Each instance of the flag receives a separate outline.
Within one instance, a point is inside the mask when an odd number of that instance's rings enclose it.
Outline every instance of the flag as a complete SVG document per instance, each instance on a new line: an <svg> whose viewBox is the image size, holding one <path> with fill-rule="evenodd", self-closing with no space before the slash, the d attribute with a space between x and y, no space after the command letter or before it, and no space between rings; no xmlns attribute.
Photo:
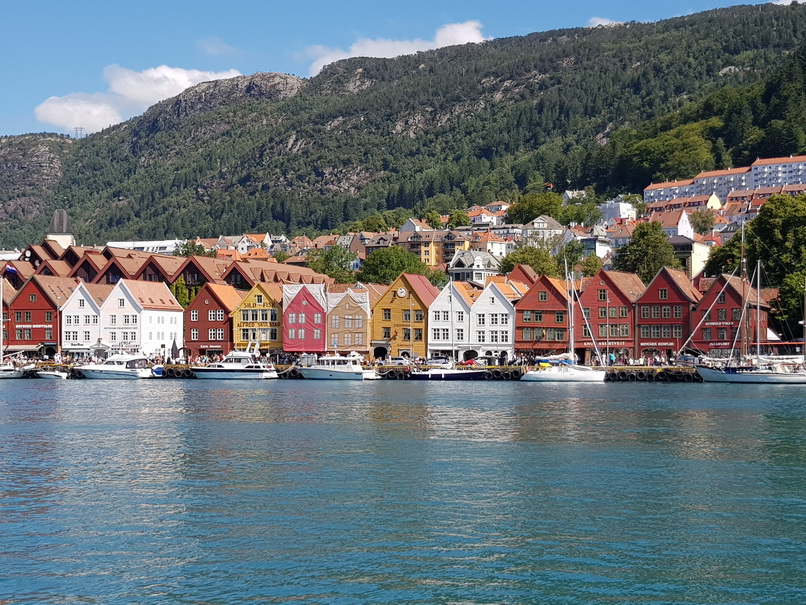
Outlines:
<svg viewBox="0 0 806 605"><path fill-rule="evenodd" d="M4 272L15 274L17 274L18 273L15 267L14 267L10 265L6 265Z"/></svg>

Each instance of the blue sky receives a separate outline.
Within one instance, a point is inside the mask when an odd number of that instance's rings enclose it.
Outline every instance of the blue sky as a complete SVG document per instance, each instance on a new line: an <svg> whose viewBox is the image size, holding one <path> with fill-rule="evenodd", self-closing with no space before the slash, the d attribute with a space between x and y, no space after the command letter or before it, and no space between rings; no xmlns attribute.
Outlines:
<svg viewBox="0 0 806 605"><path fill-rule="evenodd" d="M126 3L107 0L64 2L36 0L4 0L0 41L2 93L0 97L0 136L44 131L74 134L79 126L89 133L143 112L150 104L179 93L185 87L207 79L274 71L309 77L324 63L354 54L388 56L445 45L520 35L553 29L626 21L655 21L733 4L716 0L669 0L665 2L570 0L563 2L539 0L500 2L492 0L409 1L400 4L366 0L320 1L232 0L228 2L208 0L140 0Z"/></svg>

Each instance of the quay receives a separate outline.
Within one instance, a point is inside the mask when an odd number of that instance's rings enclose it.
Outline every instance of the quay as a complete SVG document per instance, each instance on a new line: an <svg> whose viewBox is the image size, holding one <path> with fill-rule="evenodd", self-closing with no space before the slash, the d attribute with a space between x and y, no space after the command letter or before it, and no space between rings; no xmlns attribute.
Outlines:
<svg viewBox="0 0 806 605"><path fill-rule="evenodd" d="M605 378L605 382L639 382L682 383L703 382L701 378L693 367L679 366L609 366ZM486 366L485 380L496 381L518 381L526 370L526 366ZM379 366L374 367L383 380L406 380L410 378L411 368L407 366ZM25 378L35 378L37 369L47 369L64 371L68 374L68 378L77 379L83 378L80 371L80 366L73 366L50 364L42 364L26 372ZM164 366L164 377L174 379L196 379L189 364L169 364ZM276 365L278 377L282 379L302 379L302 374L295 365Z"/></svg>

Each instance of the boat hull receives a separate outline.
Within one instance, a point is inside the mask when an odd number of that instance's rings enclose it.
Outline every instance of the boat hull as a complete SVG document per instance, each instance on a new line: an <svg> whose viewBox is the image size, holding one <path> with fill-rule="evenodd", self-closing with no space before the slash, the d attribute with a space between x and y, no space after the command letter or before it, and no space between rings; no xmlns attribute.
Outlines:
<svg viewBox="0 0 806 605"><path fill-rule="evenodd" d="M84 377L88 379L112 379L116 380L143 379L155 378L159 377L150 369L146 369L128 370L124 369L120 370L98 370L84 367L80 367L79 370Z"/></svg>
<svg viewBox="0 0 806 605"><path fill-rule="evenodd" d="M523 374L520 380L527 382L557 382L578 383L582 382L589 383L604 383L605 379L606 371L584 367L566 366L552 366L542 369L534 370L530 370Z"/></svg>
<svg viewBox="0 0 806 605"><path fill-rule="evenodd" d="M422 371L413 370L408 377L412 380L419 380L423 381L427 380L436 381L460 381L483 380L487 378L487 370L470 370L448 369L431 369Z"/></svg>
<svg viewBox="0 0 806 605"><path fill-rule="evenodd" d="M704 382L713 382L747 384L806 384L806 373L798 372L782 372L758 370L750 369L745 371L734 369L723 369L704 366L696 366L696 370Z"/></svg>
<svg viewBox="0 0 806 605"><path fill-rule="evenodd" d="M227 369L221 368L191 367L193 374L199 379L232 380L258 380L275 379L279 377L276 371L272 369L240 368Z"/></svg>
<svg viewBox="0 0 806 605"><path fill-rule="evenodd" d="M366 380L372 380L380 378L374 370L357 370L353 369L345 370L339 370L330 368L302 367L298 369L305 379L322 380L355 380L359 381Z"/></svg>
<svg viewBox="0 0 806 605"><path fill-rule="evenodd" d="M22 378L24 374L23 370L19 368L10 369L6 368L2 368L0 371L0 379L13 378Z"/></svg>

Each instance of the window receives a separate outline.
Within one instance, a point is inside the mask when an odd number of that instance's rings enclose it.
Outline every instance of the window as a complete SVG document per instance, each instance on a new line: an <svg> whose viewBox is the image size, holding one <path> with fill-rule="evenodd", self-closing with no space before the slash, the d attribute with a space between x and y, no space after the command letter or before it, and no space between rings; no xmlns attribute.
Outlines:
<svg viewBox="0 0 806 605"><path fill-rule="evenodd" d="M30 311L26 311L25 310L24 315L25 322L30 322L32 319L32 314Z"/></svg>
<svg viewBox="0 0 806 605"><path fill-rule="evenodd" d="M725 308L721 308L717 310L717 320L720 321L726 321L727 319L727 311Z"/></svg>
<svg viewBox="0 0 806 605"><path fill-rule="evenodd" d="M441 316L441 312L436 310L434 311L433 312L433 321L439 321Z"/></svg>
<svg viewBox="0 0 806 605"><path fill-rule="evenodd" d="M411 311L409 310L404 310L403 313L403 321L411 321Z"/></svg>
<svg viewBox="0 0 806 605"><path fill-rule="evenodd" d="M709 321L710 319L710 310L708 309L703 309L702 313L704 322L705 321Z"/></svg>
<svg viewBox="0 0 806 605"><path fill-rule="evenodd" d="M241 313L241 322L245 322L249 321L249 311L247 310L242 310Z"/></svg>
<svg viewBox="0 0 806 605"><path fill-rule="evenodd" d="M382 338L387 340L390 339L391 335L391 328L387 327L383 327L382 330Z"/></svg>
<svg viewBox="0 0 806 605"><path fill-rule="evenodd" d="M600 324L598 327L598 334L599 338L605 338L607 335L607 328L606 324Z"/></svg>
<svg viewBox="0 0 806 605"><path fill-rule="evenodd" d="M543 319L543 312L541 311L534 311L533 314L534 318L534 322L538 323L542 323Z"/></svg>
<svg viewBox="0 0 806 605"><path fill-rule="evenodd" d="M216 310L211 310L208 310L208 321L212 322L215 321L216 317Z"/></svg>
<svg viewBox="0 0 806 605"><path fill-rule="evenodd" d="M732 311L732 320L735 321L740 321L741 317L741 309L739 308L734 308L730 311Z"/></svg>
<svg viewBox="0 0 806 605"><path fill-rule="evenodd" d="M668 290L665 288L660 288L658 292L658 296L660 300L664 300L668 299Z"/></svg>
<svg viewBox="0 0 806 605"><path fill-rule="evenodd" d="M619 317L623 318L627 318L629 316L629 312L628 307L624 306L620 306L619 309Z"/></svg>
<svg viewBox="0 0 806 605"><path fill-rule="evenodd" d="M646 319L650 317L650 306L648 305L641 305L640 310L642 319Z"/></svg>
<svg viewBox="0 0 806 605"><path fill-rule="evenodd" d="M680 305L675 305L673 308L673 317L678 319L683 317L682 316L682 306Z"/></svg>
<svg viewBox="0 0 806 605"><path fill-rule="evenodd" d="M45 314L45 321L50 323L53 319L53 315L52 311L46 311ZM84 318L86 319L85 323L89 323L89 316L88 316Z"/></svg>
<svg viewBox="0 0 806 605"><path fill-rule="evenodd" d="M241 340L246 341L250 340L249 329L245 328L244 327L241 331Z"/></svg>
<svg viewBox="0 0 806 605"><path fill-rule="evenodd" d="M440 338L441 330L438 328L433 328L432 331L432 339L435 340L439 340Z"/></svg>
<svg viewBox="0 0 806 605"><path fill-rule="evenodd" d="M422 322L424 318L424 315L422 310L415 310L414 313L414 320L417 322Z"/></svg>
<svg viewBox="0 0 806 605"><path fill-rule="evenodd" d="M215 340L222 341L225 339L225 330L222 328L217 328L216 331L216 336Z"/></svg>
<svg viewBox="0 0 806 605"><path fill-rule="evenodd" d="M363 343L363 334L359 333L355 334L354 335L354 344L357 345L362 345Z"/></svg>
<svg viewBox="0 0 806 605"><path fill-rule="evenodd" d="M726 294L723 290L723 292L720 292L717 298L717 303L722 304L726 302Z"/></svg>
<svg viewBox="0 0 806 605"><path fill-rule="evenodd" d="M630 335L630 328L629 324L619 324L619 336L624 337L629 337Z"/></svg>
<svg viewBox="0 0 806 605"><path fill-rule="evenodd" d="M264 301L264 298L262 294L256 294L255 301L256 299L256 304L261 305L263 305Z"/></svg>
<svg viewBox="0 0 806 605"><path fill-rule="evenodd" d="M15 315L15 320L16 322L20 322L22 319L22 314L20 311L16 311L14 315Z"/></svg>
<svg viewBox="0 0 806 605"><path fill-rule="evenodd" d="M601 301L607 301L608 299L608 293L606 289L599 289L598 292L598 300Z"/></svg>
<svg viewBox="0 0 806 605"><path fill-rule="evenodd" d="M383 308L383 319L388 321L391 320L391 309L387 308Z"/></svg>
<svg viewBox="0 0 806 605"><path fill-rule="evenodd" d="M52 328L46 328L45 331L45 340L50 341L52 341L53 337L53 333Z"/></svg>
<svg viewBox="0 0 806 605"><path fill-rule="evenodd" d="M455 339L460 342L464 342L464 329L462 328L457 328L455 332Z"/></svg>
<svg viewBox="0 0 806 605"><path fill-rule="evenodd" d="M352 334L346 332L343 336L343 346L348 347L352 346Z"/></svg>
<svg viewBox="0 0 806 605"><path fill-rule="evenodd" d="M557 323L561 324L565 322L565 312L555 312L555 323Z"/></svg>
<svg viewBox="0 0 806 605"><path fill-rule="evenodd" d="M411 330L408 328L404 328L403 331L403 340L406 341L410 341L411 339Z"/></svg>
<svg viewBox="0 0 806 605"><path fill-rule="evenodd" d="M583 309L583 317L589 319L591 318L590 308L586 307L584 308Z"/></svg>
<svg viewBox="0 0 806 605"><path fill-rule="evenodd" d="M291 339L295 339L296 337L296 329L292 328L288 330L288 338Z"/></svg>
<svg viewBox="0 0 806 605"><path fill-rule="evenodd" d="M607 308L605 307L600 307L599 310L599 318L606 318L607 316Z"/></svg>
<svg viewBox="0 0 806 605"><path fill-rule="evenodd" d="M457 310L456 315L457 322L463 322L464 320L464 312L462 311L458 311Z"/></svg>
<svg viewBox="0 0 806 605"><path fill-rule="evenodd" d="M422 341L423 339L423 332L422 328L415 328L414 331L414 340L417 341Z"/></svg>
<svg viewBox="0 0 806 605"><path fill-rule="evenodd" d="M661 308L659 305L655 305L653 306L652 307L652 318L660 318L661 314Z"/></svg>
<svg viewBox="0 0 806 605"><path fill-rule="evenodd" d="M488 333L490 334L490 343L498 343L499 339L498 338L499 335L497 330L492 330Z"/></svg>
<svg viewBox="0 0 806 605"><path fill-rule="evenodd" d="M509 315L505 313L501 313L503 314L500 314L500 324L503 325L508 325L509 323Z"/></svg>
<svg viewBox="0 0 806 605"><path fill-rule="evenodd" d="M659 338L661 333L661 326L657 324L651 326L651 334L653 338Z"/></svg>
<svg viewBox="0 0 806 605"><path fill-rule="evenodd" d="M216 321L220 322L225 320L225 315L224 310L220 309L216 311Z"/></svg>
<svg viewBox="0 0 806 605"><path fill-rule="evenodd" d="M523 331L522 335L523 333L522 339L528 341L532 340L532 328L524 328Z"/></svg>
<svg viewBox="0 0 806 605"><path fill-rule="evenodd" d="M671 307L665 304L662 308L662 317L666 319L670 318L671 316Z"/></svg>
<svg viewBox="0 0 806 605"><path fill-rule="evenodd" d="M717 340L719 340L723 341L727 339L727 328L718 328L717 331Z"/></svg>
<svg viewBox="0 0 806 605"><path fill-rule="evenodd" d="M340 316L334 314L331 318L331 327L337 330L340 326Z"/></svg>
<svg viewBox="0 0 806 605"><path fill-rule="evenodd" d="M278 320L278 309L276 308L271 308L269 314L271 323L272 322L277 322ZM223 310L222 312L222 320L223 318Z"/></svg>
<svg viewBox="0 0 806 605"><path fill-rule="evenodd" d="M497 326L498 324L498 314L494 313L490 313L490 325L494 325Z"/></svg>
<svg viewBox="0 0 806 605"><path fill-rule="evenodd" d="M118 307L120 308L124 308L125 306L125 299L123 298L119 298L118 301Z"/></svg>
<svg viewBox="0 0 806 605"><path fill-rule="evenodd" d="M314 316L314 324L320 325L321 323L322 325L322 314L320 313L315 313Z"/></svg>
<svg viewBox="0 0 806 605"><path fill-rule="evenodd" d="M706 328L702 330L702 339L705 341L711 341L712 339L712 329L710 328Z"/></svg>
<svg viewBox="0 0 806 605"><path fill-rule="evenodd" d="M446 341L450 339L450 332L449 328L442 328L441 331L442 340L446 340Z"/></svg>
<svg viewBox="0 0 806 605"><path fill-rule="evenodd" d="M583 339L584 338L590 338L591 336L590 330L587 324L583 325L582 332Z"/></svg>
<svg viewBox="0 0 806 605"><path fill-rule="evenodd" d="M450 321L450 312L448 311L442 311L442 320L447 322Z"/></svg>
<svg viewBox="0 0 806 605"><path fill-rule="evenodd" d="M482 326L486 325L486 318L485 314L478 314L477 317L477 324L478 326Z"/></svg>
<svg viewBox="0 0 806 605"><path fill-rule="evenodd" d="M523 311L522 316L522 320L525 324L532 321L532 312L530 311Z"/></svg>
<svg viewBox="0 0 806 605"><path fill-rule="evenodd" d="M319 340L321 339L321 329L316 328L314 329L313 330L313 335L314 339Z"/></svg>
<svg viewBox="0 0 806 605"><path fill-rule="evenodd" d="M486 332L482 330L478 331L477 332L477 342L481 343L485 343L486 342L485 337L486 339Z"/></svg>
<svg viewBox="0 0 806 605"><path fill-rule="evenodd" d="M109 340L114 343L117 339L117 335L115 332L111 332L109 336Z"/></svg>
<svg viewBox="0 0 806 605"><path fill-rule="evenodd" d="M289 313L288 316L288 323L291 324L295 324L297 320L297 316L296 313Z"/></svg>
<svg viewBox="0 0 806 605"><path fill-rule="evenodd" d="M541 291L538 291L538 298L539 302L545 302L548 300L547 291L543 290L539 290Z"/></svg>
<svg viewBox="0 0 806 605"><path fill-rule="evenodd" d="M91 334L90 331L84 331L83 334L83 338L84 342L88 342L91 338Z"/></svg>
<svg viewBox="0 0 806 605"><path fill-rule="evenodd" d="M85 307L85 300L83 299L78 299L78 306L81 310L82 309Z"/></svg>
<svg viewBox="0 0 806 605"><path fill-rule="evenodd" d="M37 295L34 293L33 293L29 295L29 301L32 302L36 302L37 300Z"/></svg>
<svg viewBox="0 0 806 605"><path fill-rule="evenodd" d="M640 328L640 334L641 338L649 338L650 336L650 326L648 325L641 325Z"/></svg>
<svg viewBox="0 0 806 605"><path fill-rule="evenodd" d="M665 338L670 338L671 336L671 325L665 323L662 327L662 337Z"/></svg>

